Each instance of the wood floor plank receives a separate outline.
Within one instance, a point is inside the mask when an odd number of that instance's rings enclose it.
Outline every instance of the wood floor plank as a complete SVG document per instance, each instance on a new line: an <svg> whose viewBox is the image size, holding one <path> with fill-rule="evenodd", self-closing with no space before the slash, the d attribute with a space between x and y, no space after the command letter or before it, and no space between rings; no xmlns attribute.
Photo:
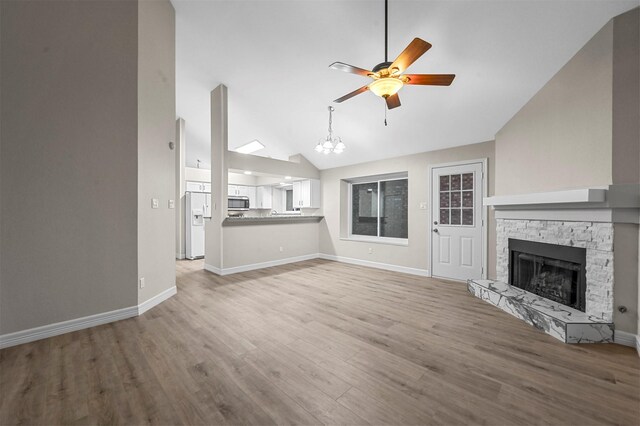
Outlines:
<svg viewBox="0 0 640 426"><path fill-rule="evenodd" d="M0 424L258 424L442 424L524 425L529 424L613 424L638 426L640 415L640 359L632 348L615 345L566 345L470 295L462 284L322 260L314 260L220 277L203 270L203 261L180 261L176 262L178 294L141 316L0 351Z"/></svg>

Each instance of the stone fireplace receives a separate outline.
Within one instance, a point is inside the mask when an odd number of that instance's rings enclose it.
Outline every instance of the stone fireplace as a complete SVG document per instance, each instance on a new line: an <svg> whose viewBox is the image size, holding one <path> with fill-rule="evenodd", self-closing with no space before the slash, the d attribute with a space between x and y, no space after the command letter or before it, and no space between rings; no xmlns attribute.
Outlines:
<svg viewBox="0 0 640 426"><path fill-rule="evenodd" d="M484 204L495 209L496 225L496 280L468 280L468 289L475 296L567 343L587 343L614 342L614 223L638 223L640 208L640 186L635 184L623 185L611 185L606 188L591 188L542 193L485 197ZM626 307L620 306L619 312L624 314Z"/></svg>
<svg viewBox="0 0 640 426"><path fill-rule="evenodd" d="M558 300L554 300L584 312L588 315L610 322L613 317L614 254L613 249L613 223L513 219L496 219L497 237L497 279L521 288L525 285L536 286L539 280L533 283L514 284L510 276L510 266L512 262L509 241L514 240L531 242L537 247L536 243L557 246L550 256L541 255L544 251L535 251L529 254L551 258L557 255L556 259L576 265L585 262L578 274L584 273L584 282L575 283L584 287L579 290L585 292L579 304L574 306ZM562 248L573 248L582 249L578 253L561 255ZM551 300L555 299L529 289L523 289ZM584 260L580 259L580 253L584 253ZM556 275L555 280L562 279ZM546 278L550 278L548 273Z"/></svg>

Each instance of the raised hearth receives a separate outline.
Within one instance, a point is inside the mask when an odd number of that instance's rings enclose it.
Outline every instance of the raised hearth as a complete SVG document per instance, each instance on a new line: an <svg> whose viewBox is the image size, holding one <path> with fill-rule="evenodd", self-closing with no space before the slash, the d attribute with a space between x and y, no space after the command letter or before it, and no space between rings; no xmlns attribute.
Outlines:
<svg viewBox="0 0 640 426"><path fill-rule="evenodd" d="M612 343L614 336L614 327L612 323L556 302L549 300L503 282L488 280L468 280L467 284L469 292L479 298L528 323L550 335L566 343Z"/></svg>

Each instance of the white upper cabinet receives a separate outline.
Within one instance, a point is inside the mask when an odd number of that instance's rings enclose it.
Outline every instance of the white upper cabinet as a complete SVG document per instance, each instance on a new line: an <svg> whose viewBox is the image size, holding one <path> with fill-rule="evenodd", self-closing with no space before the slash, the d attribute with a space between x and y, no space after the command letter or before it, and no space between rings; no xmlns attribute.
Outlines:
<svg viewBox="0 0 640 426"><path fill-rule="evenodd" d="M273 188L270 186L261 186L256 188L256 208L263 209L273 209Z"/></svg>
<svg viewBox="0 0 640 426"><path fill-rule="evenodd" d="M306 179L308 180L297 181L293 182L293 208L320 208L320 181L316 179Z"/></svg>
<svg viewBox="0 0 640 426"><path fill-rule="evenodd" d="M240 185L228 185L228 196L237 196L248 197L250 204L250 208L256 208L257 199L256 198L256 187L252 186Z"/></svg>
<svg viewBox="0 0 640 426"><path fill-rule="evenodd" d="M185 187L185 191L188 192L211 192L211 183L197 182L191 181L187 181Z"/></svg>

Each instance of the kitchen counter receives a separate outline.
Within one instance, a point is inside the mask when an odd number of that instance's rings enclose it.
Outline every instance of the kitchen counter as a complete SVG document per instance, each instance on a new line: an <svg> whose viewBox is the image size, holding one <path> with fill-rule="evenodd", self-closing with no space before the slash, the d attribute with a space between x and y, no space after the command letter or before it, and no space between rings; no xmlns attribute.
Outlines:
<svg viewBox="0 0 640 426"><path fill-rule="evenodd" d="M292 215L280 215L278 216L252 217L228 217L222 222L222 226L234 226L257 225L272 225L281 224L304 223L316 223L321 221L325 216L314 216Z"/></svg>

